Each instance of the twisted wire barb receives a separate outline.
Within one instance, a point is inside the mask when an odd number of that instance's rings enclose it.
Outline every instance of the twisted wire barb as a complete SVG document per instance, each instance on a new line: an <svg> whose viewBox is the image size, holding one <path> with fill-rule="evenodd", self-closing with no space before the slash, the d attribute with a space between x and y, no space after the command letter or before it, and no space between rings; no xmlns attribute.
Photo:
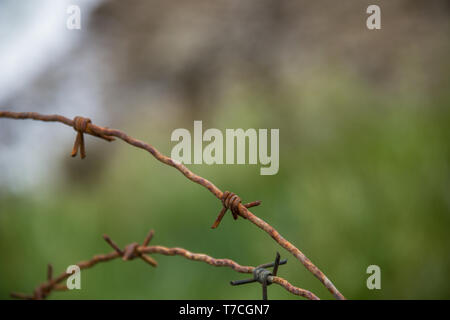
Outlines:
<svg viewBox="0 0 450 320"><path fill-rule="evenodd" d="M241 280L231 281L230 284L234 286L239 285L243 285L251 283L258 282L262 284L263 300L267 300L267 286L273 283L272 278L277 275L278 270L279 266L287 263L286 259L281 261L281 256L277 251L276 257L274 262L257 266L253 271L253 278ZM266 269L270 267L274 267L272 271Z"/></svg>
<svg viewBox="0 0 450 320"><path fill-rule="evenodd" d="M103 138L107 137L111 138L116 137L124 141L133 146L147 151L151 154L159 161L175 168L182 173L185 177L194 182L201 185L207 189L221 201L226 198L226 194L208 180L194 173L181 163L169 157L164 155L151 145L140 140L134 138L119 130L98 126L88 121L84 133ZM318 267L314 265L310 259L301 251L289 241L282 237L280 233L268 223L256 216L251 212L240 201L230 207L233 215L238 215L248 220L267 233L281 246L297 258L314 276L318 278L321 282L333 295L336 299L341 300L346 299L334 285ZM29 119L45 121L59 122L72 127L79 132L80 127L75 127L75 121L60 115L45 115L34 112L18 112L0 111L0 118L23 119ZM225 213L222 208L221 213L213 226L218 224ZM225 208L225 200L223 204Z"/></svg>
<svg viewBox="0 0 450 320"><path fill-rule="evenodd" d="M168 256L173 256L178 255L190 260L203 262L216 267L228 267L239 273L252 273L256 268L252 266L243 266L230 259L217 259L202 253L194 253L180 247L171 248L160 246L148 246L149 242L153 235L153 230L151 230L142 245L135 242L128 245L122 250L109 236L105 235L103 237L110 246L115 250L112 253L95 255L89 260L76 263L80 270L90 268L102 262L107 262L119 258L125 261L132 260L136 258L140 258L147 262L146 258L151 259L152 263L148 263L153 267L157 266L157 262L146 254L160 254ZM65 271L53 279L53 268L49 263L47 281L41 284L34 290L32 295L20 293L11 293L11 297L19 299L41 300L46 298L50 295L52 291L60 291L67 290L67 286L61 283L71 275ZM273 276L270 281L281 286L289 292L295 295L301 296L310 300L320 300L317 296L309 291L292 285L286 280L282 278Z"/></svg>
<svg viewBox="0 0 450 320"><path fill-rule="evenodd" d="M225 214L229 208L232 213L234 220L238 219L239 213L239 204L241 204L241 198L235 194L226 190L222 195L221 202L222 200L223 207L215 221L212 226L212 230L218 227ZM260 205L262 201L255 201L250 203L244 204L244 207L248 208Z"/></svg>

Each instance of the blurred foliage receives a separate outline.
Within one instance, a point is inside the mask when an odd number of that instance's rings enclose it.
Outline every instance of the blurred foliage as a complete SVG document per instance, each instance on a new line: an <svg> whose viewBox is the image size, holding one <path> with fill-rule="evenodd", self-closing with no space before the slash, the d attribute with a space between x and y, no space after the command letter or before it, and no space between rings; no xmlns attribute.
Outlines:
<svg viewBox="0 0 450 320"><path fill-rule="evenodd" d="M280 172L274 176L259 176L259 165L189 165L193 171L209 179L223 190L230 190L240 195L244 201L263 200L262 205L252 211L279 230L281 234L296 245L322 269L347 298L362 299L450 298L449 214L450 202L449 138L450 102L447 84L432 94L411 89L412 85L396 91L382 90L338 70L318 73L307 82L292 82L276 90L255 84L239 83L224 93L220 104L202 113L203 128L280 128ZM46 264L52 262L58 274L69 265L111 250L100 236L105 232L121 245L142 240L150 228L156 229L153 244L182 247L195 252L202 252L218 258L231 258L242 264L253 265L271 261L277 250L290 261L280 269L280 274L296 285L310 290L322 298L332 297L303 266L255 226L241 219L235 222L228 214L217 231L209 229L221 207L220 202L202 187L190 182L174 169L163 165L145 153L119 142L108 144L88 137L87 158L81 162L64 155L57 185L45 185L27 194L9 194L2 190L0 197L0 249L2 253L0 268L0 298L8 298L10 291L31 292L36 285L45 280ZM51 294L53 299L260 299L261 291L258 284L232 288L228 281L248 277L226 268L218 268L181 258L155 255L160 264L155 270L141 261L125 262L118 260L82 272L82 290ZM121 130L149 142L166 154L171 150L170 134L175 128L184 127L193 130L193 117L181 110L176 113L137 117ZM380 265L382 273L382 290L368 290L366 268L372 264ZM296 299L279 287L271 286L268 294L270 299ZM70 146L54 145L55 155L64 147L69 151Z"/></svg>

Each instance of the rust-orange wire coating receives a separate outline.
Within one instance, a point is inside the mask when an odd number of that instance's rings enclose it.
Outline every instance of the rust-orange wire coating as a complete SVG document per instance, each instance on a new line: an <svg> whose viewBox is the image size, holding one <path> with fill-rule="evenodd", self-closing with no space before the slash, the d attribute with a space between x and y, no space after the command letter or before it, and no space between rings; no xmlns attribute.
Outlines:
<svg viewBox="0 0 450 320"><path fill-rule="evenodd" d="M114 250L112 253L96 255L89 260L76 263L80 270L90 268L102 262L107 262L121 257L125 261L131 260L135 258L141 258L145 257L151 259L151 266L157 266L157 262L146 254L160 254L169 256L173 256L177 255L190 260L203 262L213 266L222 267L228 267L239 273L252 273L255 267L249 266L243 266L230 259L217 259L202 253L194 253L182 248L169 248L162 246L148 246L147 239L153 237L153 230L151 230L145 241L140 245L135 242L128 245L122 250L113 242L109 236L105 235L103 237ZM13 298L39 300L47 298L53 291L67 290L67 288L62 282L67 279L71 274L63 272L54 279L52 275L52 267L49 263L47 281L41 284L34 290L32 295L17 293L10 293ZM291 293L305 298L311 300L320 300L317 296L311 292L294 286L284 279L279 277L272 277L272 282L281 286Z"/></svg>

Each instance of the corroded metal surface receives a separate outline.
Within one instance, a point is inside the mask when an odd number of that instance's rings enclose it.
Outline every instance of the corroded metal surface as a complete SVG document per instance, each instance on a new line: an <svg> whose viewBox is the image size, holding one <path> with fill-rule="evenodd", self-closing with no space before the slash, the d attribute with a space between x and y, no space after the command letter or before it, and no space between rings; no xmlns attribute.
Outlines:
<svg viewBox="0 0 450 320"><path fill-rule="evenodd" d="M309 291L296 287L291 284L286 280L280 277L276 276L273 276L269 278L271 282L279 285L285 288L285 289L293 294L304 297L305 298L311 300L320 300L316 295Z"/></svg>

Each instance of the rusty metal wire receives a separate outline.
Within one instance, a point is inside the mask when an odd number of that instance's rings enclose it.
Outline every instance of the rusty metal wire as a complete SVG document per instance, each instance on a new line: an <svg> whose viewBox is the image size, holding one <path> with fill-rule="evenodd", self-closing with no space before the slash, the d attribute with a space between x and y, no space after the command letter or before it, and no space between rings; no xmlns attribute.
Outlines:
<svg viewBox="0 0 450 320"><path fill-rule="evenodd" d="M202 253L194 253L182 248L169 248L162 246L147 246L155 233L151 229L141 246L135 242L125 246L123 250L107 235L102 236L106 241L114 250L112 253L96 255L89 260L76 263L80 270L90 268L102 262L107 262L121 257L123 261L128 261L139 258L150 264L153 268L157 266L157 262L147 254L160 254L170 256L178 255L190 260L203 262L213 266L222 267L228 267L239 273L252 273L259 267L243 266L230 259L217 259ZM49 263L47 274L47 281L41 284L34 290L32 295L20 293L11 293L11 297L19 299L41 300L46 298L50 295L52 291L60 291L67 290L67 286L61 283L71 275L65 271L53 279L53 268ZM320 300L317 296L310 291L300 288L294 286L284 279L279 277L271 276L267 279L271 283L275 283L281 286L291 293L305 298L311 300Z"/></svg>
<svg viewBox="0 0 450 320"><path fill-rule="evenodd" d="M243 205L239 197L231 193L223 192L210 181L194 173L181 163L164 155L151 145L140 140L134 138L119 130L98 126L92 123L90 120L77 124L78 117L73 120L60 115L45 115L33 112L18 112L0 111L0 118L23 119L30 119L44 121L60 122L74 128L77 132L77 141L79 136L85 133L111 141L116 137L133 146L147 151L160 162L173 167L182 173L185 177L194 182L201 185L207 189L216 197L222 201L223 208L212 227L214 228L218 226L227 209L230 209L235 219L239 216L248 220L267 233L281 246L297 258L312 274L318 278L321 282L333 295L336 299L343 300L345 298L334 285L318 267L314 265L310 259L301 251L289 241L282 237L278 231L265 221L256 216L248 210L249 207L258 205L258 202ZM84 142L80 139L79 143L75 142L74 149L76 145L82 149L81 156L85 155L84 150Z"/></svg>

